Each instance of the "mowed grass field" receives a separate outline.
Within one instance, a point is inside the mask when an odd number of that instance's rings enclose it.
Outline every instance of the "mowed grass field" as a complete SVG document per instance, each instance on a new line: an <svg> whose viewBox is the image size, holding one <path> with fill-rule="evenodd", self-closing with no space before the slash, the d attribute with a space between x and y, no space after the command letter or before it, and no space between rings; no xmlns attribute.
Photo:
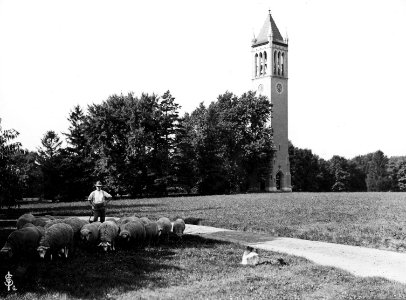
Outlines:
<svg viewBox="0 0 406 300"><path fill-rule="evenodd" d="M368 247L402 252L406 252L406 193L265 193L263 194L249 194L206 196L140 199L126 200L114 200L109 203L107 215L120 217L134 214L156 219L164 215L172 220L178 217L200 219L202 225L254 232L264 232L271 233L277 236L290 237ZM23 205L23 208L34 213L50 213L56 215L90 215L88 203L84 201L79 203L67 203Z"/></svg>
<svg viewBox="0 0 406 300"><path fill-rule="evenodd" d="M241 245L208 240L192 236L185 236L182 242L173 239L166 243L147 249L119 249L113 253L103 253L77 248L68 261L60 259L54 262L34 260L8 262L1 260L0 273L3 277L9 269L14 272L17 292L7 293L5 287L1 289L0 296L10 299L141 299L406 299L406 286L379 278L359 278L340 270L315 265L304 259L271 252L260 252L262 265L250 267L240 265L243 249ZM405 252L406 238L404 227L406 223L406 194L398 193L293 193L289 194L255 194L197 197L115 200L109 203L108 216L122 216L135 214L153 219L166 216L173 220L177 217L199 219L205 225L254 232L268 232L276 235L371 247ZM36 204L23 205L22 209L38 214L67 215L90 215L86 202L78 203ZM8 233L3 230L0 235L0 243L4 243ZM287 264L282 266L276 261L281 257Z"/></svg>

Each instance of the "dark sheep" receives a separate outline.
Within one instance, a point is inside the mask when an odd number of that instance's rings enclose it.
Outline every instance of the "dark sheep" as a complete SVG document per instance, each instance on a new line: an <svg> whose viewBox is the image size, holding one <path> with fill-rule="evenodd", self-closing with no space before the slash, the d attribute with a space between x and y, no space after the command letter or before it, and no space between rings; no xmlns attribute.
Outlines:
<svg viewBox="0 0 406 300"><path fill-rule="evenodd" d="M131 221L120 226L120 232L119 236L121 240L131 245L141 246L145 243L146 233L145 228L143 223L139 221Z"/></svg>
<svg viewBox="0 0 406 300"><path fill-rule="evenodd" d="M51 221L51 219L50 218L42 217L37 217L33 220L34 221L30 223L34 224L32 225L44 227L47 223Z"/></svg>
<svg viewBox="0 0 406 300"><path fill-rule="evenodd" d="M34 219L35 221L35 216L33 214L29 213L25 214L24 214L17 219L16 225L17 229L21 229L24 225L24 224L29 223L33 223Z"/></svg>
<svg viewBox="0 0 406 300"><path fill-rule="evenodd" d="M149 246L152 245L157 245L159 241L159 237L161 232L159 229L157 222L151 222L145 225L144 225L146 233L146 242Z"/></svg>
<svg viewBox="0 0 406 300"><path fill-rule="evenodd" d="M179 218L178 219L174 221L172 228L172 232L178 236L178 237L182 237L183 233L185 229L185 223L183 219Z"/></svg>
<svg viewBox="0 0 406 300"><path fill-rule="evenodd" d="M27 258L32 257L36 254L36 250L39 244L41 238L41 234L39 230L33 225L31 225L35 227L28 226L14 231L10 233L4 246L0 251L2 255L6 255L10 258L15 257Z"/></svg>
<svg viewBox="0 0 406 300"><path fill-rule="evenodd" d="M99 239L99 231L98 229L101 224L101 222L92 222L94 223L86 224L82 227L80 232L82 241L83 241L88 245L96 245Z"/></svg>
<svg viewBox="0 0 406 300"><path fill-rule="evenodd" d="M140 221L140 218L139 218L135 216L126 216L121 218L117 221L117 225L120 227L120 226L125 224L129 222L136 221Z"/></svg>

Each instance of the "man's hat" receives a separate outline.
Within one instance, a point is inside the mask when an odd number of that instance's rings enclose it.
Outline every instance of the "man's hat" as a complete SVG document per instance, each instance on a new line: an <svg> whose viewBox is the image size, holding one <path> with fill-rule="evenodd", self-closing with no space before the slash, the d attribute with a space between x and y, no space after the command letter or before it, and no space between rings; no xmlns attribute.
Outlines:
<svg viewBox="0 0 406 300"><path fill-rule="evenodd" d="M102 181L97 181L95 185L96 187L99 186L100 186L100 187L104 185L100 182Z"/></svg>

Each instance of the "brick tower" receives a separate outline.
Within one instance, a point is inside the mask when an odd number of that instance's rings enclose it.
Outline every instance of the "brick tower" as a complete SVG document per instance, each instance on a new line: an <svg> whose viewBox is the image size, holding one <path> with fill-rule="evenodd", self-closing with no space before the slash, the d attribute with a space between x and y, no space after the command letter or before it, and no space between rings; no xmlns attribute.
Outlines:
<svg viewBox="0 0 406 300"><path fill-rule="evenodd" d="M258 35L252 41L252 80L253 88L258 94L267 96L273 105L271 121L271 126L273 130L273 137L276 150L272 160L268 177L264 185L256 190L292 192L289 158L288 151L288 40L283 38L274 21L270 11Z"/></svg>

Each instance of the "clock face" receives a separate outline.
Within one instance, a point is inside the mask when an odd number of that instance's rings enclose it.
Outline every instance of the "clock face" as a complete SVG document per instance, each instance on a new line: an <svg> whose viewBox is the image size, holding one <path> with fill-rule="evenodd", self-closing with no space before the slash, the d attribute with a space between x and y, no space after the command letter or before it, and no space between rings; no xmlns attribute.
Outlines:
<svg viewBox="0 0 406 300"><path fill-rule="evenodd" d="M283 86L282 83L278 82L277 84L276 82L276 90L278 94L282 94L283 90Z"/></svg>

